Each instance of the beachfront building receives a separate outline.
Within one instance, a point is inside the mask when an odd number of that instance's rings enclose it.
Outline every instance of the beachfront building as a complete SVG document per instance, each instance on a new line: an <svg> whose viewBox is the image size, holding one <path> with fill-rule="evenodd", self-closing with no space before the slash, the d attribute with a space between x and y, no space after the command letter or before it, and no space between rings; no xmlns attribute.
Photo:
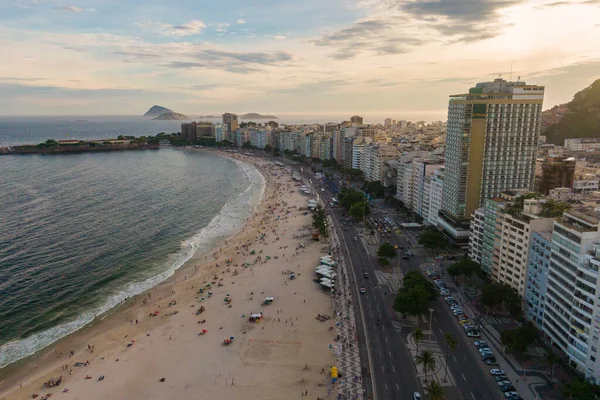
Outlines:
<svg viewBox="0 0 600 400"><path fill-rule="evenodd" d="M226 113L222 114L222 123L224 127L226 127L228 137L232 139L227 139L229 140L233 139L234 132L239 128L238 116L236 114L230 113Z"/></svg>
<svg viewBox="0 0 600 400"><path fill-rule="evenodd" d="M212 123L212 122L201 121L196 124L196 135L197 139L202 138L214 138L215 136L214 127Z"/></svg>
<svg viewBox="0 0 600 400"><path fill-rule="evenodd" d="M508 82L502 79L496 79L492 82L479 83L464 94L450 96L449 104L445 154L446 158L445 181L442 209L440 213L439 225L445 235L451 243L463 247L467 245L469 234L468 226L470 217L477 208L481 207L486 199L496 197L503 191L509 189L524 189L533 191L536 154L541 121L541 111L544 93L544 86L528 85L524 82Z"/></svg>
<svg viewBox="0 0 600 400"><path fill-rule="evenodd" d="M444 173L444 166L433 171L433 174L428 174L424 177L423 202L422 218L424 223L431 226L436 227L438 226L438 217L441 206L443 191L443 187L444 181L443 177Z"/></svg>
<svg viewBox="0 0 600 400"><path fill-rule="evenodd" d="M598 354L600 325L600 292L598 286L598 275L600 268L600 214L591 208L566 211L562 218L554 222L545 308L543 331L551 338L552 342L567 354L571 365L595 383L600 383L600 358Z"/></svg>
<svg viewBox="0 0 600 400"><path fill-rule="evenodd" d="M353 168L353 153L354 137L346 137L344 138L343 147L344 145L343 153L344 151L343 164L344 168L349 168L347 169Z"/></svg>
<svg viewBox="0 0 600 400"><path fill-rule="evenodd" d="M363 159L364 157L363 170L365 180L369 182L382 181L382 174L384 170L384 163L388 160L393 160L398 157L398 153L395 147L371 143L364 146Z"/></svg>
<svg viewBox="0 0 600 400"><path fill-rule="evenodd" d="M524 315L527 320L532 321L541 330L544 324L544 306L546 299L547 287L550 263L552 235L552 231L544 231L542 232L534 232L532 235L529 250L527 273L527 278L524 301L525 305L524 310Z"/></svg>
<svg viewBox="0 0 600 400"><path fill-rule="evenodd" d="M267 144L267 132L263 130L256 131L252 130L251 132L250 130L250 141L251 145L256 147L260 149L264 149Z"/></svg>
<svg viewBox="0 0 600 400"><path fill-rule="evenodd" d="M229 140L227 136L227 131L226 126L225 128L223 124L215 124L214 127L215 136L215 140L217 143L225 140Z"/></svg>
<svg viewBox="0 0 600 400"><path fill-rule="evenodd" d="M515 289L521 297L525 297L526 279L528 264L528 257L531 239L531 235L535 232L551 232L554 219L540 217L541 202L546 200L530 199L523 200L523 207L517 199L524 193L510 191L501 192L500 197L486 200L485 206L475 211L471 220L469 247L469 254L472 259L479 262L483 270L495 281L507 284Z"/></svg>
<svg viewBox="0 0 600 400"><path fill-rule="evenodd" d="M364 166L364 158L365 146L370 142L370 138L364 138L360 136L353 140L352 157L352 168L359 169L364 172L365 167Z"/></svg>
<svg viewBox="0 0 600 400"><path fill-rule="evenodd" d="M181 138L186 139L187 139L192 142L195 142L197 138L196 122L193 122L189 123L182 123L181 126Z"/></svg>

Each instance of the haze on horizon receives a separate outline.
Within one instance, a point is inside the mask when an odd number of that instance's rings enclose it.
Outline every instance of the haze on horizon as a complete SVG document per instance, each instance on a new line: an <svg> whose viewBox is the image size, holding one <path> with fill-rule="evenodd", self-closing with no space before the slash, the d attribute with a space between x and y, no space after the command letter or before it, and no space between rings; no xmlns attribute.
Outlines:
<svg viewBox="0 0 600 400"><path fill-rule="evenodd" d="M258 0L251 3L242 0L202 1L181 0L175 5L164 1L150 0L135 4L113 0L3 0L0 4L0 49L4 61L0 66L0 115L141 115L155 103L182 113L256 112L274 114L345 114L358 113L397 116L399 112L437 115L445 111L449 94L463 93L476 82L490 80L500 74L506 79L512 78L546 86L544 109L570 100L574 94L600 77L600 0L408 0L315 0L293 1Z"/></svg>

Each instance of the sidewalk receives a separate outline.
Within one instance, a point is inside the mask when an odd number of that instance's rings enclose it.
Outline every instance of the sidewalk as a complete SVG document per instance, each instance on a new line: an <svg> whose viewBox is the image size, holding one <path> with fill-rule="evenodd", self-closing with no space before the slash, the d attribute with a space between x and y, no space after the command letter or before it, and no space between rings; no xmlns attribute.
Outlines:
<svg viewBox="0 0 600 400"><path fill-rule="evenodd" d="M449 368L447 372L447 378L445 381L446 360L443 351L439 346L435 336L430 330L423 330L424 336L423 340L419 341L418 346L419 353L423 351L428 351L432 352L436 360L436 367L434 372L429 372L427 375L429 382L425 380L426 375L423 371L421 366L417 365L416 366L418 373L417 377L420 379L422 387L426 387L430 381L436 381L440 386L447 387L455 386L455 381ZM407 336L407 346L415 364L416 364L417 350L417 345L414 339L414 332Z"/></svg>

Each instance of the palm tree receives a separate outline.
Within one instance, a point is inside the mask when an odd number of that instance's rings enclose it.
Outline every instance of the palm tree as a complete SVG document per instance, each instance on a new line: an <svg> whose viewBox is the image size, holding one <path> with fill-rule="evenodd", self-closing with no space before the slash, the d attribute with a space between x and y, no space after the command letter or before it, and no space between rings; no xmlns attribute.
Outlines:
<svg viewBox="0 0 600 400"><path fill-rule="evenodd" d="M560 362L560 358L555 352L551 351L546 355L546 361L551 367L551 380L553 380L553 377L556 365Z"/></svg>
<svg viewBox="0 0 600 400"><path fill-rule="evenodd" d="M413 333L413 336L415 341L416 347L417 357L419 353L419 348L418 346L420 341L422 341L424 337L424 333L422 329L417 327Z"/></svg>
<svg viewBox="0 0 600 400"><path fill-rule="evenodd" d="M429 400L440 400L444 399L445 395L443 388L436 382L432 381L425 389L428 396Z"/></svg>
<svg viewBox="0 0 600 400"><path fill-rule="evenodd" d="M445 372L444 383L447 379L448 363L448 359L450 351L454 352L457 346L457 341L453 336L451 333L447 333L444 335L446 346L447 346Z"/></svg>
<svg viewBox="0 0 600 400"><path fill-rule="evenodd" d="M428 381L428 373L435 371L437 364L435 357L431 351L426 350L423 351L416 357L417 365L421 365L424 373L425 373L425 381Z"/></svg>

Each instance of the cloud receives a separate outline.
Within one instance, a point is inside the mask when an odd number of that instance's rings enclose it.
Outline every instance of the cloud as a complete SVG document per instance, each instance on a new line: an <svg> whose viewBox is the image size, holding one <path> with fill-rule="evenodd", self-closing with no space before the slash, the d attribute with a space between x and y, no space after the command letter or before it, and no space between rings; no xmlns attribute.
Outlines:
<svg viewBox="0 0 600 400"><path fill-rule="evenodd" d="M416 0L410 1L392 0L396 8L408 16L423 22L425 26L433 29L445 35L450 35L456 37L452 42L474 42L489 39L500 35L506 26L499 23L500 15L499 11L522 3L525 0Z"/></svg>
<svg viewBox="0 0 600 400"><path fill-rule="evenodd" d="M246 21L243 19L239 19L235 22L237 22L237 24L246 24Z"/></svg>
<svg viewBox="0 0 600 400"><path fill-rule="evenodd" d="M587 0L583 1L558 1L541 5L539 8L549 8L562 6L583 5L598 5L600 4L600 0Z"/></svg>
<svg viewBox="0 0 600 400"><path fill-rule="evenodd" d="M224 51L212 49L207 49L199 52L192 56L193 60L177 61L173 61L166 64L164 66L177 69L217 69L237 73L249 73L259 71L262 66L275 66L284 65L293 60L293 56L286 52L280 51L272 53L261 53L257 52L247 53L240 53Z"/></svg>
<svg viewBox="0 0 600 400"><path fill-rule="evenodd" d="M59 10L71 12L79 12L84 11L80 8L75 6L70 5L72 6L65 6L55 7ZM40 2L36 3L34 4L40 4L38 3Z"/></svg>
<svg viewBox="0 0 600 400"><path fill-rule="evenodd" d="M341 79L332 79L330 80L325 80L314 82L301 83L294 86L272 90L273 93L284 94L316 93L317 92L322 93L334 91L341 88L352 86L353 82L347 80Z"/></svg>
<svg viewBox="0 0 600 400"><path fill-rule="evenodd" d="M85 52L86 50L82 47L76 46L72 46L73 45L69 46L61 46L63 49L72 51L81 52Z"/></svg>
<svg viewBox="0 0 600 400"><path fill-rule="evenodd" d="M167 36L188 36L197 34L207 27L205 23L199 20L192 20L185 24L181 25L170 25L166 24L162 25L160 29L160 33Z"/></svg>
<svg viewBox="0 0 600 400"><path fill-rule="evenodd" d="M219 23L215 25L216 27L216 31L220 33L228 32L227 31L227 27L231 26L230 25L229 23Z"/></svg>
<svg viewBox="0 0 600 400"><path fill-rule="evenodd" d="M410 51L412 47L417 46L425 42L422 39L412 36L406 27L399 27L396 21L385 19L371 19L367 20L360 20L356 22L351 26L332 33L326 34L317 39L309 41L317 46L338 48L335 52L329 55L334 59L343 60L352 58L361 52L368 51L378 55L389 55L402 54Z"/></svg>

